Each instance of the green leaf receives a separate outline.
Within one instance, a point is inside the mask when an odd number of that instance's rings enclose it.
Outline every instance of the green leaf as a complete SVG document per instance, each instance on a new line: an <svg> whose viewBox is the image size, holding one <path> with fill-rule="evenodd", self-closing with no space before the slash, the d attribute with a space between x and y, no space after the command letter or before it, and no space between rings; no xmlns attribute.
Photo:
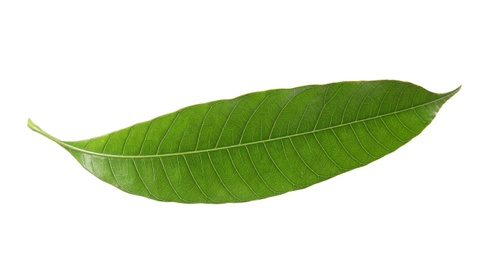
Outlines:
<svg viewBox="0 0 490 260"><path fill-rule="evenodd" d="M45 132L29 119L28 126L60 145L73 155L83 167L100 179L124 191L157 200L190 203L214 203L241 202L260 199L307 187L350 170L367 164L395 150L416 136L431 122L442 105L460 89L443 94L432 93L412 83L385 80L381 81L358 81L306 86L290 89L281 89L252 93L228 100L221 100L188 107L124 129L91 139L71 142L61 141Z"/></svg>

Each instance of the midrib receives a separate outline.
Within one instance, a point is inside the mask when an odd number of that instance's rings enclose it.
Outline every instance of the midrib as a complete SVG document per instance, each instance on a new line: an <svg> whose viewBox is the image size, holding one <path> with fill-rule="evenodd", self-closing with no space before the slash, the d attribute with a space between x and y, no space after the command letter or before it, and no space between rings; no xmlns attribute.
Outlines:
<svg viewBox="0 0 490 260"><path fill-rule="evenodd" d="M157 158L164 157L168 157L203 153L236 148L257 144L267 143L279 140L321 132L359 123L377 119L404 112L432 104L453 95L457 90L450 92L439 98L426 103L396 111L354 121L311 131L273 138L251 142L207 149L198 150L164 154L144 155L123 155L100 153L80 148L66 143L53 137L42 130L40 133L62 146L69 149L92 155L96 156L113 158L132 159Z"/></svg>

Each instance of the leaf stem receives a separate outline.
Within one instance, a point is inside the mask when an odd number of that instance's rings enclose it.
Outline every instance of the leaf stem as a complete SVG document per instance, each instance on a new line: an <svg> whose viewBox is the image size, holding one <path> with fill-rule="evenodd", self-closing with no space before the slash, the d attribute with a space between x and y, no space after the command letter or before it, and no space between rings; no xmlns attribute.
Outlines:
<svg viewBox="0 0 490 260"><path fill-rule="evenodd" d="M40 134L57 143L63 146L64 146L63 142L55 137L47 133L38 126L29 118L28 121L27 126L32 130Z"/></svg>

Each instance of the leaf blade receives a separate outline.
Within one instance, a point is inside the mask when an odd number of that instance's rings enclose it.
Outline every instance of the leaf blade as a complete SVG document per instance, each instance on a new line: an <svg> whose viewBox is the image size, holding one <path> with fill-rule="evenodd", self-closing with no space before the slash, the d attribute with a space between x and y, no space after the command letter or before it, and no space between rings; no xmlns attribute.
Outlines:
<svg viewBox="0 0 490 260"><path fill-rule="evenodd" d="M44 135L67 149L86 169L97 177L127 192L159 200L189 203L211 203L240 202L264 198L306 187L355 168L363 166L395 150L417 135L428 125L442 105L461 88L442 94L435 94L411 83L396 81L359 81L306 86L292 89L283 89L252 93L229 100L223 100L192 106L103 136L76 142L63 142L47 134L29 120L28 124L31 129Z"/></svg>

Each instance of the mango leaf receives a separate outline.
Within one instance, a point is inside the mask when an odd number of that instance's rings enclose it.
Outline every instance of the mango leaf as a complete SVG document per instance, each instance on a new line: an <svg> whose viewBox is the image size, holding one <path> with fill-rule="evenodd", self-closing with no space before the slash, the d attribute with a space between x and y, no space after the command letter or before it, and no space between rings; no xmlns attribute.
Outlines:
<svg viewBox="0 0 490 260"><path fill-rule="evenodd" d="M92 139L71 142L61 141L45 132L29 119L28 127L54 141L70 152L84 168L100 179L126 192L157 200L187 203L216 203L239 202L261 199L304 188L358 167L363 166L392 152L416 136L431 122L442 105L460 89L443 94L434 94L412 83L390 80L375 81L358 81L306 86L290 89L281 89L252 93L228 100L222 100L192 106Z"/></svg>

